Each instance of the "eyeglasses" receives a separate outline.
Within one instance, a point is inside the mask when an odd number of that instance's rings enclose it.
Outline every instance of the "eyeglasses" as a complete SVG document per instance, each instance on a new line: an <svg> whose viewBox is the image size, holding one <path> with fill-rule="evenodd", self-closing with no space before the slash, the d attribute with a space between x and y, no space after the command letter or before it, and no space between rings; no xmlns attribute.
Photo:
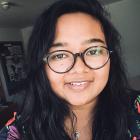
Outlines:
<svg viewBox="0 0 140 140"><path fill-rule="evenodd" d="M51 70L52 70L57 73L65 73L71 70L75 64L76 62L77 57L80 57L86 66L91 69L95 69L94 70L102 68L108 61L112 52L112 51L107 48L108 47L102 46L92 46L94 47L90 47L85 50L83 51L85 52L77 53L73 54L72 52L65 50L59 50L48 53L43 59L44 62L47 63Z"/></svg>

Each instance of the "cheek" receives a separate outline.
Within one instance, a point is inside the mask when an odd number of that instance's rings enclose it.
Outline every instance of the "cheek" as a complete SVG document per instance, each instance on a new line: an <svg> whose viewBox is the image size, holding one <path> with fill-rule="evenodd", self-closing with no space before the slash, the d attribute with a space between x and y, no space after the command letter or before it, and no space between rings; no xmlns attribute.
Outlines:
<svg viewBox="0 0 140 140"><path fill-rule="evenodd" d="M47 66L45 66L46 75L47 75L50 85L53 91L56 93L56 91L60 89L62 83L63 84L64 83L63 76L63 74L58 74L54 72Z"/></svg>
<svg viewBox="0 0 140 140"><path fill-rule="evenodd" d="M106 85L107 81L108 83L110 69L110 60L104 67L98 70L97 71L96 76L97 74L97 78L99 81L100 82L105 85Z"/></svg>

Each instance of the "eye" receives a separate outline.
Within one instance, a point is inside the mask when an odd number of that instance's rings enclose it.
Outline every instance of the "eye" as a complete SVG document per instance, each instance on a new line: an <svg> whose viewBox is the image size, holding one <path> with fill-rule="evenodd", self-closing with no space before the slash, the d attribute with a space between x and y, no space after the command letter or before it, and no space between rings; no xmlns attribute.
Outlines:
<svg viewBox="0 0 140 140"><path fill-rule="evenodd" d="M101 47L92 47L94 48L89 48L91 49L87 50L86 55L93 56L97 56L102 54L103 50Z"/></svg>
<svg viewBox="0 0 140 140"><path fill-rule="evenodd" d="M62 52L58 53L54 53L49 56L49 59L53 61L62 60L68 57L68 55L66 53Z"/></svg>

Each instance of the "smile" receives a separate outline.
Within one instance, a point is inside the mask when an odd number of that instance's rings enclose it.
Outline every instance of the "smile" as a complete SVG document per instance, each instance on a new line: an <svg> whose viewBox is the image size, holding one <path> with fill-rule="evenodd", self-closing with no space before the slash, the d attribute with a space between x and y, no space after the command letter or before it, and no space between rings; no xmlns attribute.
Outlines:
<svg viewBox="0 0 140 140"><path fill-rule="evenodd" d="M65 84L66 87L72 90L78 91L82 91L86 89L88 86L89 88L89 86L91 83L91 81L75 81L73 82L72 82Z"/></svg>
<svg viewBox="0 0 140 140"><path fill-rule="evenodd" d="M86 84L88 82L71 82L73 83L69 83L74 86L78 86Z"/></svg>

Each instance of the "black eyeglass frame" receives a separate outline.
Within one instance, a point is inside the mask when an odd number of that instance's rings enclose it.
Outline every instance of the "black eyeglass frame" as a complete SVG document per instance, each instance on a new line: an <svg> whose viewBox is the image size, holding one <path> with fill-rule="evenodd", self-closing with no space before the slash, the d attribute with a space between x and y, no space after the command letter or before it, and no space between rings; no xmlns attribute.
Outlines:
<svg viewBox="0 0 140 140"><path fill-rule="evenodd" d="M71 51L65 50L58 50L48 53L46 53L48 54L43 57L43 61L47 64L48 64L49 68L53 71L60 74L65 73L71 70L75 64L78 56L79 56L87 67L91 69L96 70L101 68L105 66L109 60L110 58L110 56L113 51L104 46L93 46L88 48L82 52L78 53L72 53ZM67 52L71 54L72 54L72 55L74 59L73 63L69 69L64 72L58 72L52 69L49 63L48 59L50 55L56 52L58 52L61 51ZM93 47L101 47L107 50L109 55L108 54L108 58L105 63L106 64L104 64L101 66L97 68L93 68L91 67L87 64L86 63L84 59L84 56L85 52L91 48L95 48Z"/></svg>

